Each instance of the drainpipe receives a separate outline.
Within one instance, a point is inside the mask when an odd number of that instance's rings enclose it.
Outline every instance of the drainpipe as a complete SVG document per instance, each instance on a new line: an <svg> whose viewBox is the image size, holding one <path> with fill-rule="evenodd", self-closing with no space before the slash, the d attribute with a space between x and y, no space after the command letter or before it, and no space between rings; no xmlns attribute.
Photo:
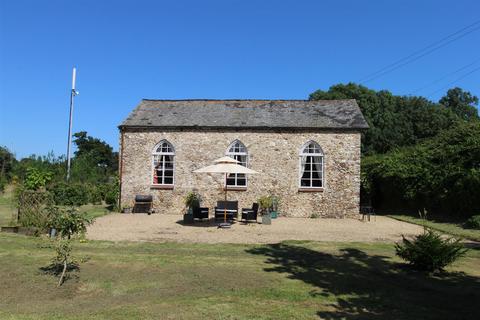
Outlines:
<svg viewBox="0 0 480 320"><path fill-rule="evenodd" d="M120 144L119 163L119 192L118 207L121 211L122 195L122 186L123 162L123 157L124 137L124 131L121 126L120 128L119 126L120 134Z"/></svg>

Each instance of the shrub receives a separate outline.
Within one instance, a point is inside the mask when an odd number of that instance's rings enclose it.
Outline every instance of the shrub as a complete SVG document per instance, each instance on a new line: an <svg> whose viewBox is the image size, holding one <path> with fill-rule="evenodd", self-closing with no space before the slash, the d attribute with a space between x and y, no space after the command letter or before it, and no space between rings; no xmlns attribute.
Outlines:
<svg viewBox="0 0 480 320"><path fill-rule="evenodd" d="M53 174L52 172L45 171L35 168L32 167L27 169L25 178L24 183L25 188L29 190L37 190L46 186L47 183L51 180L52 180Z"/></svg>
<svg viewBox="0 0 480 320"><path fill-rule="evenodd" d="M413 267L418 270L431 272L440 271L466 253L467 249L465 249L460 239L448 238L445 239L439 234L430 229L425 229L424 233L416 236L411 240L408 239L403 236L402 243L395 244L396 254L400 257L408 262Z"/></svg>
<svg viewBox="0 0 480 320"><path fill-rule="evenodd" d="M107 204L112 206L114 210L119 208L118 207L119 191L120 190L119 183L118 179L115 179L113 183L108 184L108 189L105 195L105 201Z"/></svg>
<svg viewBox="0 0 480 320"><path fill-rule="evenodd" d="M480 230L480 215L476 215L474 216L473 216L466 221L465 226L467 228Z"/></svg>
<svg viewBox="0 0 480 320"><path fill-rule="evenodd" d="M115 206L117 205L118 197L118 192L115 190L111 190L106 194L105 199L106 204L113 206Z"/></svg>
<svg viewBox="0 0 480 320"><path fill-rule="evenodd" d="M93 204L101 204L104 199L104 194L101 192L103 191L100 186L101 185L94 185L89 187L89 202Z"/></svg>
<svg viewBox="0 0 480 320"><path fill-rule="evenodd" d="M89 196L90 194L89 189L86 185L82 184L68 184L61 182L63 183L58 183L51 187L50 189L53 194L54 200L57 205L61 205L78 206L86 204L89 202Z"/></svg>
<svg viewBox="0 0 480 320"><path fill-rule="evenodd" d="M8 182L6 178L2 176L0 176L0 193L4 192L6 186Z"/></svg>

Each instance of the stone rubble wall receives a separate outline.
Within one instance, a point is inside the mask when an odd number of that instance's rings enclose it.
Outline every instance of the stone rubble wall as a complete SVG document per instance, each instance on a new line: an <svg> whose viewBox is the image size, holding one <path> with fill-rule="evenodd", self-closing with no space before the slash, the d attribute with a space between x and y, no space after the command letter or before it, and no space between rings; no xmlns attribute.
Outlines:
<svg viewBox="0 0 480 320"><path fill-rule="evenodd" d="M216 201L224 198L224 176L220 174L203 174L191 173L197 169L212 164L215 159L225 156L228 146L237 138L247 147L249 167L260 173L248 177L248 188L244 191L228 191L228 200L239 200L239 208L249 207L262 195L277 195L280 199L279 213L283 215L297 217L309 217L314 214L324 217L350 217L358 215L360 198L360 133L347 131L341 132L291 132L259 131L253 132L239 131L235 132L196 130L188 131L128 129L124 131L122 160L123 164L121 182L121 207L132 207L136 194L150 194L154 196L154 208L157 213L168 214L183 214L185 210L183 199L188 192L194 190L202 196L202 206L209 207L211 217ZM299 192L299 151L308 140L313 140L319 143L324 152L324 189L320 192ZM175 185L173 190L163 190L152 187L152 176L153 170L151 154L155 145L162 139L168 140L175 147Z"/></svg>

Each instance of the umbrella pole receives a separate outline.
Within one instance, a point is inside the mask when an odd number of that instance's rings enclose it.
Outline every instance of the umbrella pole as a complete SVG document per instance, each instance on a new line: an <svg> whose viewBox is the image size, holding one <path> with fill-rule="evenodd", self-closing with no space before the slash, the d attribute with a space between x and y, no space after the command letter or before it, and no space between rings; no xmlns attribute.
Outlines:
<svg viewBox="0 0 480 320"><path fill-rule="evenodd" d="M225 199L224 214L224 223L226 223L226 209L227 193L227 185L226 183L227 179L226 181L227 177L227 173L225 173L225 181L224 179L225 187Z"/></svg>

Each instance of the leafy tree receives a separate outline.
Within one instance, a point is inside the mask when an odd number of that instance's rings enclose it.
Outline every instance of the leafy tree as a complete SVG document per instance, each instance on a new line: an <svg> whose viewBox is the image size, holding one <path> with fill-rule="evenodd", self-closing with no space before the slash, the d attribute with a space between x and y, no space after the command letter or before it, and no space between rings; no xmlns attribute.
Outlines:
<svg viewBox="0 0 480 320"><path fill-rule="evenodd" d="M461 122L445 131L414 146L399 148L386 154L365 157L362 162L362 181L364 185L364 191L368 190L374 204L377 208L390 209L408 208L414 210L426 208L431 212L448 214L460 216L470 216L480 211L480 121Z"/></svg>
<svg viewBox="0 0 480 320"><path fill-rule="evenodd" d="M114 153L112 147L105 142L97 138L92 137L87 135L87 132L81 131L73 135L75 139L73 141L77 147L77 151L75 153L75 157L78 158L86 157L93 163L98 166L112 168L116 170L117 163L116 158L116 153Z"/></svg>
<svg viewBox="0 0 480 320"><path fill-rule="evenodd" d="M445 128L452 126L459 119L453 111L440 104L436 104L422 97L414 97L396 96L386 90L378 91L371 90L364 86L351 83L334 85L327 91L318 90L310 95L310 100L339 99L356 99L370 128L362 134L362 154L369 155L388 152L398 147L412 145L426 138L433 137Z"/></svg>
<svg viewBox="0 0 480 320"><path fill-rule="evenodd" d="M53 267L50 268L55 269L62 269L59 280L56 287L60 287L63 283L65 279L69 264L74 263L71 258L72 246L70 240L58 239L55 244L55 249L56 255L52 262Z"/></svg>
<svg viewBox="0 0 480 320"><path fill-rule="evenodd" d="M12 174L20 181L24 181L26 177L28 168L34 168L42 172L52 172L52 181L59 181L64 180L65 174L65 158L62 156L56 157L53 152L49 152L46 156L41 156L33 155L24 158L17 162L14 167Z"/></svg>
<svg viewBox="0 0 480 320"><path fill-rule="evenodd" d="M448 90L446 95L440 99L439 103L451 110L461 118L465 120L479 119L477 107L479 101L478 97L474 96L469 92L463 90L463 89L457 87L452 89Z"/></svg>
<svg viewBox="0 0 480 320"><path fill-rule="evenodd" d="M0 146L0 192L4 191L6 185L11 181L12 177L12 173L14 166L16 162L15 156L5 147Z"/></svg>
<svg viewBox="0 0 480 320"><path fill-rule="evenodd" d="M3 178L8 181L10 180L13 168L16 162L15 156L8 149L8 148L0 146L0 179Z"/></svg>
<svg viewBox="0 0 480 320"><path fill-rule="evenodd" d="M52 227L56 229L61 237L69 239L73 236L79 234L84 234L88 225L92 223L92 219L91 219L84 213L80 213L76 209L72 207L68 209L63 209L58 207L49 208L52 212Z"/></svg>

